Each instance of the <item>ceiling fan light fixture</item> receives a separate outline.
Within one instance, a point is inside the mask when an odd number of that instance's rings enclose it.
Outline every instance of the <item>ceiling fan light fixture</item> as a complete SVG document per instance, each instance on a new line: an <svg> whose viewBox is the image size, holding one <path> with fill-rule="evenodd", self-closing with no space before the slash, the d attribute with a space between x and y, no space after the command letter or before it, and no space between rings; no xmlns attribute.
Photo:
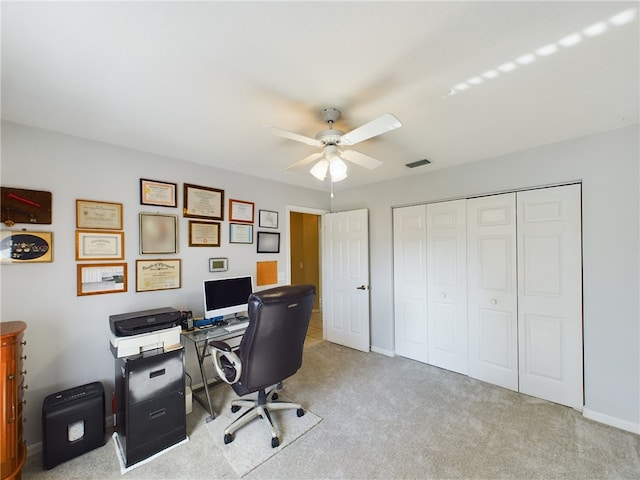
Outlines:
<svg viewBox="0 0 640 480"><path fill-rule="evenodd" d="M333 183L338 182L347 178L347 167L344 161L337 156L332 158L329 165L329 170Z"/></svg>
<svg viewBox="0 0 640 480"><path fill-rule="evenodd" d="M318 180L322 181L326 178L329 167L329 161L323 158L310 169L310 173Z"/></svg>

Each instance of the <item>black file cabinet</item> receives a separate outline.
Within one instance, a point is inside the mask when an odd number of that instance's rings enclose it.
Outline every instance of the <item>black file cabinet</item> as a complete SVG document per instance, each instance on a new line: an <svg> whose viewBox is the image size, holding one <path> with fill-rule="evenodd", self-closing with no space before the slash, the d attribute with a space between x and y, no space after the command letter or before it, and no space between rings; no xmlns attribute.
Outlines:
<svg viewBox="0 0 640 480"><path fill-rule="evenodd" d="M127 467L128 467L186 439L185 385L184 380L184 349L165 352L161 349L147 351L140 355L116 359L115 379L116 393L116 429Z"/></svg>

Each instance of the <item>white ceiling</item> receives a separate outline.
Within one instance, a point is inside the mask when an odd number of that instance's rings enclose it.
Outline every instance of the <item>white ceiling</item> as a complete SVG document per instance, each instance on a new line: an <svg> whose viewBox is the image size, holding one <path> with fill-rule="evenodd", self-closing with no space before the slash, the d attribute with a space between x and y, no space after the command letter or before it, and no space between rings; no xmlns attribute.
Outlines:
<svg viewBox="0 0 640 480"><path fill-rule="evenodd" d="M284 169L318 149L260 131L267 123L311 137L326 127L318 114L323 107L338 107L344 114L337 126L346 132L390 111L402 121L403 127L353 147L384 162L376 171L349 164L349 178L335 185L337 190L433 170L636 123L639 110L639 35L638 2L88 2L2 2L2 117L7 120L318 189L330 188L308 174L308 167L294 173ZM553 55L535 55L535 61L472 86L451 96L452 87L550 44L559 47ZM635 14L629 22L619 25L611 17L630 8ZM571 47L557 46L559 41L577 32L582 40ZM427 157L433 164L409 170L404 164ZM606 29L598 35L588 36L584 29L602 23Z"/></svg>

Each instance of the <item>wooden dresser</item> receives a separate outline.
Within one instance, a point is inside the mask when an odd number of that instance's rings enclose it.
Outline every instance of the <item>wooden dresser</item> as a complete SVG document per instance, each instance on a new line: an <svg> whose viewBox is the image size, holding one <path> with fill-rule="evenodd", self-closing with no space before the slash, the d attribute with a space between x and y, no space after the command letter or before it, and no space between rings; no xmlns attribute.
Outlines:
<svg viewBox="0 0 640 480"><path fill-rule="evenodd" d="M24 331L27 326L25 322L19 321L0 322L1 334L0 377L1 386L0 395L1 408L0 417L0 479L21 479L21 471L26 458L26 445L23 439L23 397L25 388L24 377L26 373L23 369L23 361L26 357L23 353L23 347L26 343L23 339Z"/></svg>

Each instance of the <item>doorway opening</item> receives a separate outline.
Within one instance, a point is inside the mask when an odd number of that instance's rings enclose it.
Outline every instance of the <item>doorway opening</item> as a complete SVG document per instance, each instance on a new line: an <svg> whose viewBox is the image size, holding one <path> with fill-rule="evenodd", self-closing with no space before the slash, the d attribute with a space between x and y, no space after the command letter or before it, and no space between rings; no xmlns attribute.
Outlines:
<svg viewBox="0 0 640 480"><path fill-rule="evenodd" d="M289 255L289 276L291 285L304 284L311 284L315 286L317 294L305 343L305 347L320 342L324 339L323 329L321 278L321 245L320 240L322 211L309 211L309 209L296 209L296 207L289 207L287 220L289 225L288 231Z"/></svg>

